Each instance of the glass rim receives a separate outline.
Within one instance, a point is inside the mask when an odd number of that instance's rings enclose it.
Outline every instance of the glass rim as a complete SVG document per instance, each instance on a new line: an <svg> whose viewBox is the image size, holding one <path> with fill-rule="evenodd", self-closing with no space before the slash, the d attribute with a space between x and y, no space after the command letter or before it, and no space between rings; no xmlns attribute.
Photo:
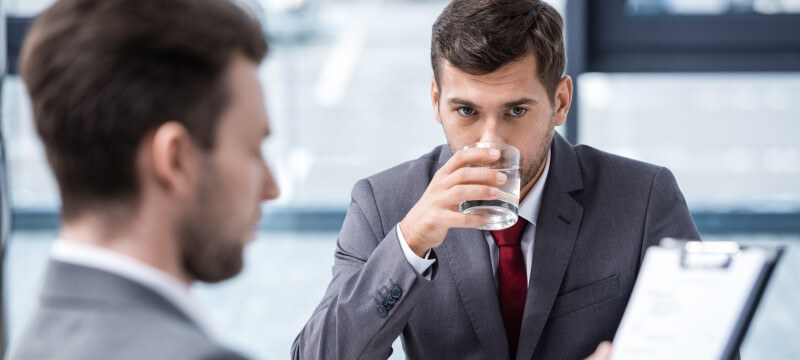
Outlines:
<svg viewBox="0 0 800 360"><path fill-rule="evenodd" d="M474 148L481 148L498 149L502 151L505 150L511 150L520 155L520 151L512 145L508 144L504 142L496 141L480 141L478 142L464 146L462 150ZM490 145L488 146L479 146L481 145Z"/></svg>
<svg viewBox="0 0 800 360"><path fill-rule="evenodd" d="M495 141L485 141L483 142L479 142L465 146L462 150L477 148L490 149L496 149L500 151L500 158L489 164L472 165L470 166L494 169L507 169L520 168L522 160L521 157L521 152L515 147L507 143Z"/></svg>

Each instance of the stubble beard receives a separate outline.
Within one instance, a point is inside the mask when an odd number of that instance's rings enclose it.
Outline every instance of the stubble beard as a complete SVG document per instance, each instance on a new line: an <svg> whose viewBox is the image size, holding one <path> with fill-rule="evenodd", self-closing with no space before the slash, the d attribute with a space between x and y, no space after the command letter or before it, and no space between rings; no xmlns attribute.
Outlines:
<svg viewBox="0 0 800 360"><path fill-rule="evenodd" d="M207 165L196 195L195 204L179 226L178 231L180 258L182 267L187 274L194 280L210 283L216 283L230 278L238 274L243 267L243 254L245 243L244 239L239 239L233 231L229 228L230 224L219 207L224 200L221 191L219 176L212 165Z"/></svg>
<svg viewBox="0 0 800 360"><path fill-rule="evenodd" d="M555 130L551 128L548 134L537 149L524 155L522 159L520 178L521 182L521 188L524 188L530 184L538 174L547 159L552 142Z"/></svg>

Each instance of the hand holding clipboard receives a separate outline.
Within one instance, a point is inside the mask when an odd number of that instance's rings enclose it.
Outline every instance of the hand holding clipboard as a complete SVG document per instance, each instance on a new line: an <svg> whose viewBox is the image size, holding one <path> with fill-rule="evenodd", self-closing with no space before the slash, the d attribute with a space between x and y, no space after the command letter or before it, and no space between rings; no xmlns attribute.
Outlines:
<svg viewBox="0 0 800 360"><path fill-rule="evenodd" d="M736 356L739 347L773 270L782 253L782 248L773 249L758 247L741 248L734 242L690 242L665 239L659 246L648 249L634 289L614 341L612 356L613 360L638 359L730 359Z"/></svg>

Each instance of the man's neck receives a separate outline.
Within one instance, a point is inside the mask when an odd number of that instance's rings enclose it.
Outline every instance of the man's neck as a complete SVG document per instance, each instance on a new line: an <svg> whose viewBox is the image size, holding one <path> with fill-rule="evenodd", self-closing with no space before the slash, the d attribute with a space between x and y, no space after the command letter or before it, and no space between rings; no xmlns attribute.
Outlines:
<svg viewBox="0 0 800 360"><path fill-rule="evenodd" d="M167 238L167 233L158 231L151 227L138 226L135 222L110 231L111 226L98 217L88 216L82 216L78 219L72 220L64 223L61 230L60 238L64 241L99 247L128 256L169 274L188 287L193 280L180 268L177 254L178 248L176 240Z"/></svg>

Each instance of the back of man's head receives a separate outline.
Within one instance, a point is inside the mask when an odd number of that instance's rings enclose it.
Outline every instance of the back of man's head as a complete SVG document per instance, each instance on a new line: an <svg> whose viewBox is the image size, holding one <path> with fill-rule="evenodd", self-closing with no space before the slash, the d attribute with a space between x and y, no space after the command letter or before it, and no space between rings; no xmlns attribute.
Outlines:
<svg viewBox="0 0 800 360"><path fill-rule="evenodd" d="M235 56L241 55L258 64L268 51L260 24L232 2L225 0L60 0L37 18L30 31L21 60L21 73L32 100L36 128L43 141L48 159L58 183L62 199L62 215L65 221L108 204L135 201L139 190L135 161L138 146L149 131L169 121L177 121L186 127L194 142L206 149L213 148L218 120L229 99L224 77L226 68Z"/></svg>
<svg viewBox="0 0 800 360"><path fill-rule="evenodd" d="M431 58L433 70L438 84L442 87L439 74L443 60L464 72L477 75L489 74L506 64L519 59L531 52L535 54L539 79L544 86L552 102L566 65L563 35L563 21L556 9L540 0L453 0L443 11L434 24L432 30Z"/></svg>

